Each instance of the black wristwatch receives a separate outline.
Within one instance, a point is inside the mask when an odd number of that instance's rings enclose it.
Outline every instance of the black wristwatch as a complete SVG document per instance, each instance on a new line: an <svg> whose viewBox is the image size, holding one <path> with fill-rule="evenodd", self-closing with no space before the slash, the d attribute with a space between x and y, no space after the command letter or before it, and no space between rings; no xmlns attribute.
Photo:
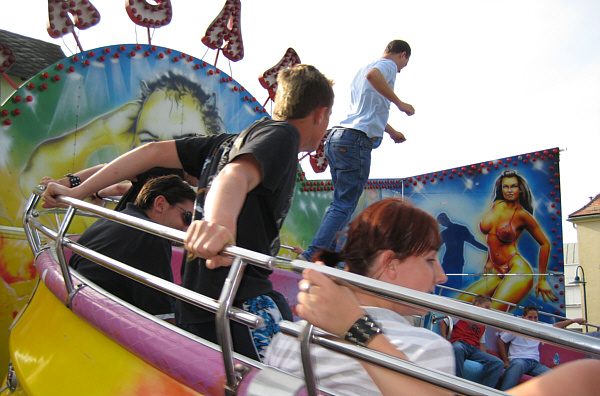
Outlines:
<svg viewBox="0 0 600 396"><path fill-rule="evenodd" d="M77 186L81 184L81 180L80 177L73 175L75 174L69 173L68 174L64 176L69 178L70 186L72 188Z"/></svg>

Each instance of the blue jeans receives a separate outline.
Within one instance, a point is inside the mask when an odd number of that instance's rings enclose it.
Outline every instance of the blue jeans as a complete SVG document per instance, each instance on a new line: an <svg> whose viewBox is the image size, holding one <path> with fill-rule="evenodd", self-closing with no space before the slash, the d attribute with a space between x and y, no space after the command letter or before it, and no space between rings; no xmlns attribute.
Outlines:
<svg viewBox="0 0 600 396"><path fill-rule="evenodd" d="M504 367L503 361L495 356L482 351L477 347L470 345L463 341L459 340L452 343L455 355L456 363L456 375L462 378L463 376L463 366L466 359L478 362L483 365L482 378L481 384L492 388L496 386Z"/></svg>
<svg viewBox="0 0 600 396"><path fill-rule="evenodd" d="M550 369L534 359L527 359L517 358L512 360L511 359L509 366L504 373L501 386L501 390L507 390L518 385L518 382L523 373L531 376L538 376L550 370Z"/></svg>
<svg viewBox="0 0 600 396"><path fill-rule="evenodd" d="M321 225L311 244L303 254L309 261L315 252L320 248L336 250L338 233L343 230L349 221L355 209L362 194L369 176L373 143L371 139L364 133L358 130L341 128L333 128L327 139L324 151L329 164L334 188L334 196L331 204L324 215Z"/></svg>

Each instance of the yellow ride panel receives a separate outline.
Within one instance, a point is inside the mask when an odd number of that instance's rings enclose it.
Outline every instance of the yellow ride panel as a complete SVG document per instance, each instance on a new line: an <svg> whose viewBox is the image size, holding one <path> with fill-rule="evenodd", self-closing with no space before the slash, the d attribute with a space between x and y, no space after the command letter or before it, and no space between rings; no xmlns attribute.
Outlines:
<svg viewBox="0 0 600 396"><path fill-rule="evenodd" d="M30 303L11 331L9 339L9 349L11 358L21 389L11 395L103 395L107 396L128 395L200 395L194 391L153 367L117 344L70 311L41 282ZM3 391L2 396L11 394Z"/></svg>

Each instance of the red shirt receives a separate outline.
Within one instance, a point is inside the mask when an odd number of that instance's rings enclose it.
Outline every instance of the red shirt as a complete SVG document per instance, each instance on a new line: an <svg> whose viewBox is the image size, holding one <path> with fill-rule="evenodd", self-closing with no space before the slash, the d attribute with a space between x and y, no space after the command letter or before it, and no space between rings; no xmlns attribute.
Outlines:
<svg viewBox="0 0 600 396"><path fill-rule="evenodd" d="M464 320L458 320L454 325L450 341L452 343L456 341L461 340L472 346L479 347L480 345L480 341L485 331L485 326L479 325L475 323L468 322Z"/></svg>

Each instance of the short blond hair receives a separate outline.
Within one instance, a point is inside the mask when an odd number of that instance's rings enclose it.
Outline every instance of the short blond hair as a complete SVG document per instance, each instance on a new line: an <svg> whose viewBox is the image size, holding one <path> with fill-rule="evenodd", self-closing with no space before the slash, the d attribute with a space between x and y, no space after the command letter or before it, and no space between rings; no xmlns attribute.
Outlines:
<svg viewBox="0 0 600 396"><path fill-rule="evenodd" d="M314 66L301 64L294 67L280 71L277 80L278 85L275 99L274 118L282 120L295 119L300 119L306 117L314 110L318 108L332 108L334 99L333 84L332 80L328 79L317 69Z"/></svg>

